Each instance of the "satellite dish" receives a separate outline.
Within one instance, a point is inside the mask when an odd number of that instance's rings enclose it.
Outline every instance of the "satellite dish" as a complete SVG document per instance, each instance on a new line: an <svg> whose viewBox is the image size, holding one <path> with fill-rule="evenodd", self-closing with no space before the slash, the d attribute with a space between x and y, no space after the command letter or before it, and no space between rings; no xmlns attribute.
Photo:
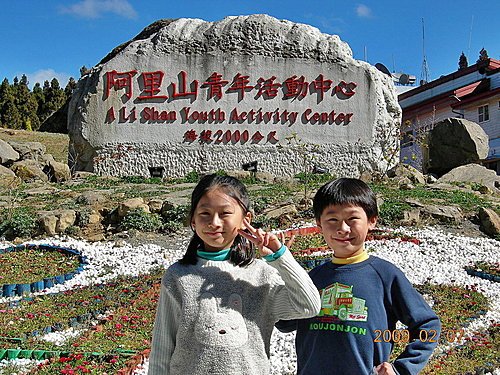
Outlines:
<svg viewBox="0 0 500 375"><path fill-rule="evenodd" d="M399 78L399 83L403 85L405 85L409 83L410 79L409 75L404 73L402 73Z"/></svg>
<svg viewBox="0 0 500 375"><path fill-rule="evenodd" d="M386 66L381 63L376 63L375 66L378 70L390 76L392 76L390 72L387 68Z"/></svg>

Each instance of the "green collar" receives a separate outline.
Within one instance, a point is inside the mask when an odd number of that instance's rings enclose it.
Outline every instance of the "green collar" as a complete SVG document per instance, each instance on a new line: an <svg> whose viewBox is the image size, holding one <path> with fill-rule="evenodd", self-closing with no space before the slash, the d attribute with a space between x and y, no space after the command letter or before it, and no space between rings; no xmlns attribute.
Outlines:
<svg viewBox="0 0 500 375"><path fill-rule="evenodd" d="M230 253L230 249L226 249L215 252L206 252L208 251L197 250L197 253L198 257L209 260L216 261L221 261L228 260L230 256L229 253Z"/></svg>

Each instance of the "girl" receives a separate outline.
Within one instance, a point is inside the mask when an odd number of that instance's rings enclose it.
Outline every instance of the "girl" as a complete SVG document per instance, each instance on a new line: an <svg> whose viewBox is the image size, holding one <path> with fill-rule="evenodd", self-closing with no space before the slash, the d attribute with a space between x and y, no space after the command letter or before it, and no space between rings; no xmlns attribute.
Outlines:
<svg viewBox="0 0 500 375"><path fill-rule="evenodd" d="M183 258L169 267L163 278L155 322L148 375L269 374L270 341L274 323L281 319L305 318L315 316L320 310L320 298L317 290L307 274L275 235L252 227L249 198L245 186L233 177L213 175L203 177L192 192L190 218L191 227L194 233ZM255 259L255 246L264 260Z"/></svg>

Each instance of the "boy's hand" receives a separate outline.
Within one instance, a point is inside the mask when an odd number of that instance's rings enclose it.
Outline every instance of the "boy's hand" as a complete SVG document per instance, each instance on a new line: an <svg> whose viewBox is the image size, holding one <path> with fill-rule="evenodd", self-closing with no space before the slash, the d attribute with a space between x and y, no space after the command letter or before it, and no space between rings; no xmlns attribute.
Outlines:
<svg viewBox="0 0 500 375"><path fill-rule="evenodd" d="M281 248L282 244L276 235L265 231L261 229L257 229L251 226L250 221L246 217L243 221L243 223L248 232L246 232L242 229L238 230L238 233L256 245L259 250L260 255L263 256L269 255L277 251Z"/></svg>
<svg viewBox="0 0 500 375"><path fill-rule="evenodd" d="M383 362L383 363L375 367L373 373L379 375L396 375L396 374L391 364L387 362Z"/></svg>

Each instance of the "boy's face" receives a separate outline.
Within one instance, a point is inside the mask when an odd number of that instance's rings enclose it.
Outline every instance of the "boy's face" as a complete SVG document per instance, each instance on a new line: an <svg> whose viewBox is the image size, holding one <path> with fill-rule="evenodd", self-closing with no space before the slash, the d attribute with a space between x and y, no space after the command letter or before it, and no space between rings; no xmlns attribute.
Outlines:
<svg viewBox="0 0 500 375"><path fill-rule="evenodd" d="M376 224L377 218L368 219L365 211L360 206L344 205L328 205L321 214L320 220L317 220L317 224L321 229L324 237L328 245L334 252L336 257L341 258L346 258L358 255L364 251L364 244L368 231L373 229Z"/></svg>

